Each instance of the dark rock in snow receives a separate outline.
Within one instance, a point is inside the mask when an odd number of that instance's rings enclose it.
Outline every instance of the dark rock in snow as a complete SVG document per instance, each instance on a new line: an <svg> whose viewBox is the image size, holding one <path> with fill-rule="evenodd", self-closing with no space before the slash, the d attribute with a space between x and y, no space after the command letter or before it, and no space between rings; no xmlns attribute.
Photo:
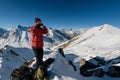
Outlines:
<svg viewBox="0 0 120 80"><path fill-rule="evenodd" d="M98 67L94 64L90 62L85 60L86 59L83 59L79 62L83 62L79 64L81 65L80 68L80 74L86 77L89 77L93 75L94 71L87 71L91 69L97 68Z"/></svg>
<svg viewBox="0 0 120 80"><path fill-rule="evenodd" d="M109 66L109 71L107 73L108 76L113 77L115 78L120 77L120 66L111 66L110 68Z"/></svg>
<svg viewBox="0 0 120 80"><path fill-rule="evenodd" d="M95 70L95 75L93 76L102 77L104 76L104 72L102 68L98 68L100 69Z"/></svg>
<svg viewBox="0 0 120 80"><path fill-rule="evenodd" d="M120 66L116 64L119 64L120 63L120 59L116 58L108 61L106 61L102 58L98 57L94 57L96 58L93 58L87 61L85 59L81 59L80 62L80 74L86 77L95 76L100 77L104 77L102 76L107 75L111 77L116 78L120 77ZM108 70L104 71L105 66ZM108 65L110 66L107 66Z"/></svg>
<svg viewBox="0 0 120 80"><path fill-rule="evenodd" d="M10 76L11 80L18 80L25 76L26 74L30 73L33 69L29 67L22 66L19 68L14 69Z"/></svg>

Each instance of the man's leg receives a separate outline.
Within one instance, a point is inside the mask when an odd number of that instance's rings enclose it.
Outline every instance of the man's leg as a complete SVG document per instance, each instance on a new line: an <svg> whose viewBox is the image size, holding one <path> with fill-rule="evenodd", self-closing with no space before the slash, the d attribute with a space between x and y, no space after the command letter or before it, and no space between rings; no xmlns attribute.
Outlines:
<svg viewBox="0 0 120 80"><path fill-rule="evenodd" d="M36 60L36 66L38 67L43 64L43 48L39 48L41 49L33 47L32 47L35 54Z"/></svg>
<svg viewBox="0 0 120 80"><path fill-rule="evenodd" d="M43 64L43 48L41 48L37 50L37 57L38 59L37 58L39 65L39 66Z"/></svg>

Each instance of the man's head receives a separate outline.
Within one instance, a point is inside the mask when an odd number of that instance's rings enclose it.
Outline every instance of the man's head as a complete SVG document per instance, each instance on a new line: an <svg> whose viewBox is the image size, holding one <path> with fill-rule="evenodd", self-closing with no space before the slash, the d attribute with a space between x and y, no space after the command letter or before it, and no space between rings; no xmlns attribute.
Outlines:
<svg viewBox="0 0 120 80"><path fill-rule="evenodd" d="M43 25L43 23L42 23L40 18L35 18L35 24L39 27Z"/></svg>
<svg viewBox="0 0 120 80"><path fill-rule="evenodd" d="M35 23L39 22L37 21L41 22L41 19L39 18L35 18Z"/></svg>

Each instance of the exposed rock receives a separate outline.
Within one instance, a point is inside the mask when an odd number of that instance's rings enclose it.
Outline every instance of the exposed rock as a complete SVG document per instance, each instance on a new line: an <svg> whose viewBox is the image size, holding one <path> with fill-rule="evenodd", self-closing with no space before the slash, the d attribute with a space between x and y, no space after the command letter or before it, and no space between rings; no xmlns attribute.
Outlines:
<svg viewBox="0 0 120 80"><path fill-rule="evenodd" d="M12 55L21 56L15 52L16 51L10 50L10 52Z"/></svg>
<svg viewBox="0 0 120 80"><path fill-rule="evenodd" d="M58 50L60 54L64 57L65 57L65 55L63 49L64 48L59 48Z"/></svg>
<svg viewBox="0 0 120 80"><path fill-rule="evenodd" d="M104 75L108 75L108 76L116 78L120 77L120 66L119 65L120 61L119 57L114 59L108 60L110 61L105 61L104 58L98 57L93 58L95 57L92 58L91 56L91 59L87 61L84 59L84 58L80 60L80 74L86 77L95 76L99 77L103 77ZM104 67L108 68L106 69L108 70L104 71ZM107 66L108 65L110 66Z"/></svg>
<svg viewBox="0 0 120 80"><path fill-rule="evenodd" d="M109 68L109 72L108 70L107 75L111 77L116 77L114 78L119 77L120 77L120 66L112 66L110 67Z"/></svg>
<svg viewBox="0 0 120 80"><path fill-rule="evenodd" d="M98 68L100 69L95 70L95 75L93 76L102 77L104 76L104 72L102 68Z"/></svg>
<svg viewBox="0 0 120 80"><path fill-rule="evenodd" d="M26 62L25 61L23 65L26 66L28 66L32 64L35 60L36 59L32 59L32 60Z"/></svg>
<svg viewBox="0 0 120 80"><path fill-rule="evenodd" d="M80 65L80 74L86 77L89 77L93 75L94 71L87 71L91 69L97 68L97 66L90 62L85 60L86 59L83 59L79 61L81 62Z"/></svg>
<svg viewBox="0 0 120 80"><path fill-rule="evenodd" d="M106 63L106 62L103 57L95 56L97 57L90 57L93 58L88 61L92 63L91 60L94 60L94 62L98 63L95 65L100 66L107 64Z"/></svg>
<svg viewBox="0 0 120 80"><path fill-rule="evenodd" d="M49 80L45 78L48 78L49 76L47 68L55 61L53 58L48 58L48 59L44 61L43 65L42 65L38 68L32 69L34 68L29 67L27 67L35 61L34 59L26 62L24 62L23 66L20 67L13 70L10 76L11 80L42 80L37 78L42 78L43 76L45 80Z"/></svg>
<svg viewBox="0 0 120 80"><path fill-rule="evenodd" d="M83 57L80 61L80 67L84 65L85 65L86 61Z"/></svg>
<svg viewBox="0 0 120 80"><path fill-rule="evenodd" d="M11 80L19 80L25 76L25 75L30 73L33 69L33 68L22 66L19 68L14 69L10 76Z"/></svg>
<svg viewBox="0 0 120 80"><path fill-rule="evenodd" d="M0 48L0 54L4 53L3 52L2 48L1 50Z"/></svg>

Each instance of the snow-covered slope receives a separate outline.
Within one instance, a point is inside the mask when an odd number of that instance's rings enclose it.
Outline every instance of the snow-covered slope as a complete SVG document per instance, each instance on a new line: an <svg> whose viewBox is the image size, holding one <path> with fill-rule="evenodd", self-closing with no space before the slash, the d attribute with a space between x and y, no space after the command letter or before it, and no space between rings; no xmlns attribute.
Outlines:
<svg viewBox="0 0 120 80"><path fill-rule="evenodd" d="M77 35L77 40L72 41L68 47L67 46L66 51L70 49L73 50L79 55L85 56L89 55L93 56L91 55L96 56L96 55L99 56L107 57L105 58L108 59L116 57L120 55L119 52L120 52L119 48L120 50L120 29L119 29L107 24L97 27L95 27L90 29L82 35L78 36Z"/></svg>
<svg viewBox="0 0 120 80"><path fill-rule="evenodd" d="M9 80L10 74L13 69L18 67L24 63L22 62L28 61L26 60L31 60L34 56L34 54L31 48L31 36L29 31L29 27L23 27L19 25L18 26L12 27L7 30L3 31L3 29L1 29L0 47L0 78L3 80ZM60 30L49 28L49 33L46 35L44 35L44 41L45 45L44 50L45 48L45 53L49 54L48 53L49 50L50 52L50 48L59 44L67 40L72 38L73 36L74 34L74 36L78 35L78 32L70 30Z"/></svg>
<svg viewBox="0 0 120 80"><path fill-rule="evenodd" d="M67 62L65 66L64 64L64 59L60 59L62 58L59 56L56 61L57 61L54 65L53 70L54 68L55 66L55 70L56 71L52 70L57 74L61 76L60 79L67 80L67 79L72 80L89 80L87 79L92 80L120 80L117 78L111 78L107 76L101 77L103 78L99 78L92 76L94 77L89 77L85 78L87 77L78 76L79 72L80 66L79 68L80 63L80 59L85 58L87 60L88 60L94 57L98 56L104 58L106 60L117 59L113 61L115 62L113 63L119 62L120 60L115 58L119 58L120 52L120 29L117 28L113 26L107 24L103 25L91 28L92 29L89 29L82 34L77 36L66 42L59 45L56 49L60 47L64 48L65 56L66 54L67 58L72 60L77 68L77 70L78 72L70 72L66 70L70 70L72 71L72 69L68 69L71 67L67 65ZM62 71L61 69L59 70L57 69L61 68L62 67ZM112 66L112 64L109 64L109 66ZM64 68L63 66L60 65L64 65ZM74 76L77 75L77 77ZM57 51L56 54L58 53ZM107 64L106 66L108 66ZM71 77L72 75L72 79ZM66 75L68 76L65 76Z"/></svg>
<svg viewBox="0 0 120 80"><path fill-rule="evenodd" d="M79 63L81 58L84 58L88 60L92 57L98 56L106 58L104 59L106 60L113 59L117 57L119 57L120 53L120 44L119 46L120 40L120 29L119 29L107 24L106 23L105 25L94 27L90 29L80 31L78 36L74 37L71 40L70 38L72 37L67 35L78 34L78 33L79 32L75 33L70 30L67 33L66 30L62 30L62 31L54 29L49 29L49 34L45 35L44 38L45 42L45 46L47 46L45 49L45 53L47 53L48 54L44 54L44 59L46 59L50 57L55 59L55 62L50 66L49 70L51 74L51 80L119 80L119 78L113 78L106 76L100 78L92 76L93 77L82 77L84 76L80 75L79 68ZM1 50L3 51L1 56L0 59L0 68L1 66L0 73L1 76L0 76L2 80L10 80L9 76L11 71L15 68L17 68L21 65L27 60L29 60L33 58L34 56L34 54L30 46L30 36L29 31L18 29L18 27L14 29L16 30L11 29L14 31L9 30L11 31L7 34L3 36L6 38L2 38L0 41L0 43L6 47ZM63 47L63 48L66 58L63 57L59 54L58 49L59 47ZM72 66L68 64L68 60L72 60L77 69L77 71L74 71ZM50 53L47 52L48 48L52 48L54 45L54 49L50 49ZM64 41L67 41L63 43L59 45L58 44ZM5 45L9 45L10 46L5 46ZM51 50L53 50L55 51L51 51Z"/></svg>
<svg viewBox="0 0 120 80"><path fill-rule="evenodd" d="M10 74L12 71L14 69L20 66L25 62L28 60L32 59L33 57L34 59L34 55L32 50L28 48L23 47L19 47L5 46L5 48L1 50L3 51L3 52L1 56L0 57L0 76L1 76L0 80L10 80Z"/></svg>

